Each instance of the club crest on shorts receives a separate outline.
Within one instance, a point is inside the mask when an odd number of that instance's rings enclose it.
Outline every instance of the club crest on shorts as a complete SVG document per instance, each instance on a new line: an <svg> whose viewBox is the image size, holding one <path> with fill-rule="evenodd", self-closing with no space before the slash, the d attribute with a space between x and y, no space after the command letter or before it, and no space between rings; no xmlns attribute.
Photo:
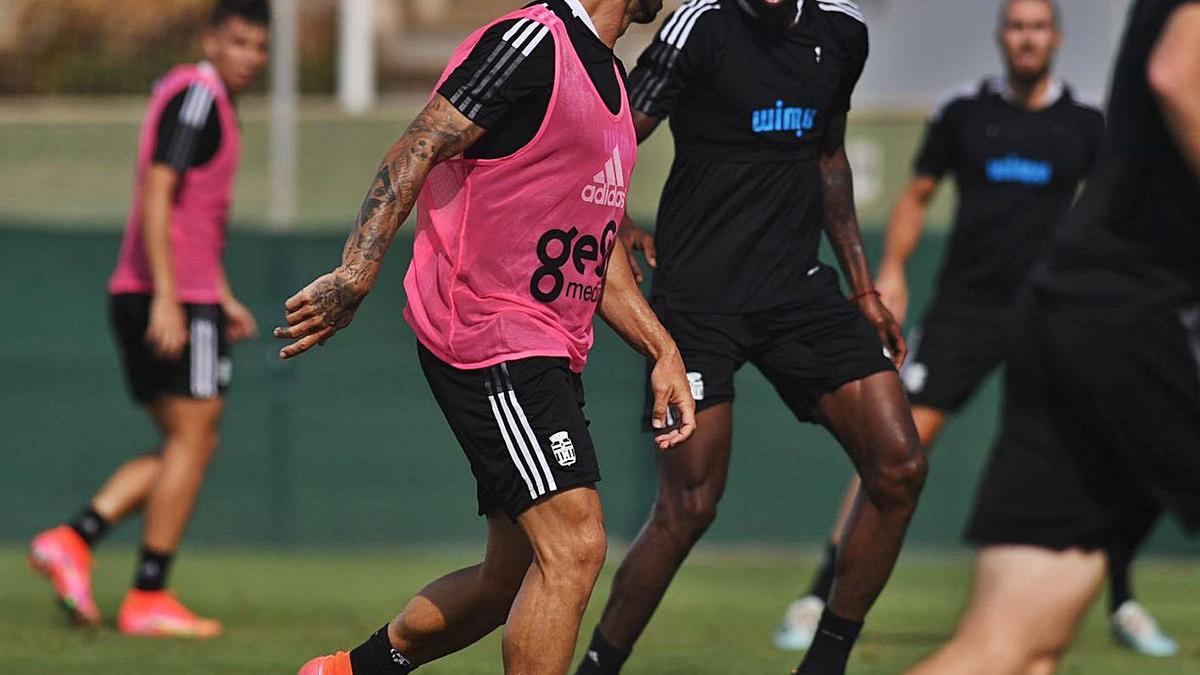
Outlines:
<svg viewBox="0 0 1200 675"><path fill-rule="evenodd" d="M702 374L698 372L688 372L687 377L693 399L698 401L704 399L705 392L703 378Z"/></svg>
<svg viewBox="0 0 1200 675"><path fill-rule="evenodd" d="M549 437L550 447L559 465L564 467L573 465L577 460L574 446L567 431L561 431Z"/></svg>
<svg viewBox="0 0 1200 675"><path fill-rule="evenodd" d="M912 362L904 364L900 371L900 376L903 384L906 390L909 394L919 394L925 387L928 376L928 369L924 364L917 362Z"/></svg>

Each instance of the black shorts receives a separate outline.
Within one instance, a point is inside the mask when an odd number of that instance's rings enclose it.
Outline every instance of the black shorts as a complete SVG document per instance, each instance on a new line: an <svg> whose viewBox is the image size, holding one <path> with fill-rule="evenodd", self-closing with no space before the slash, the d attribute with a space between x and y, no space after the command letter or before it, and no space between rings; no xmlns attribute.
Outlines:
<svg viewBox="0 0 1200 675"><path fill-rule="evenodd" d="M1029 292L1013 316L1020 333L1008 352L1004 414L1001 432L986 469L967 530L967 538L979 544L1026 544L1058 549L1073 547L1100 548L1115 540L1131 539L1128 527L1138 527L1149 504L1174 513L1189 531L1200 527L1200 308L1152 307L1128 311L1118 306L1082 307L1062 304Z"/></svg>
<svg viewBox="0 0 1200 675"><path fill-rule="evenodd" d="M681 353L698 411L735 399L734 374L748 361L761 371L799 420L815 421L814 406L821 397L847 383L894 368L884 353L877 333L856 307L841 294L834 271L821 267L828 279L801 301L760 312L741 314L722 314L673 311L662 297L651 301L656 314L673 337ZM647 381L652 364L648 364L643 426L648 432L654 398Z"/></svg>
<svg viewBox="0 0 1200 675"><path fill-rule="evenodd" d="M441 361L426 348L418 345L418 358L434 396L467 457L476 480L480 516L502 509L513 520L540 499L567 489L595 484L601 478L584 408L584 395L581 377L569 369L569 361L564 358L535 357L511 361L485 369L459 370Z"/></svg>
<svg viewBox="0 0 1200 675"><path fill-rule="evenodd" d="M176 396L200 399L212 399L224 395L231 381L232 371L228 343L225 337L225 316L218 305L200 304L185 304L189 330L189 340L179 358L173 361L163 360L154 353L144 338L149 322L151 296L139 294L110 295L109 304L110 320L121 356L128 387L134 400L141 404L147 404L162 396Z"/></svg>
<svg viewBox="0 0 1200 675"><path fill-rule="evenodd" d="M1005 332L1011 307L973 304L938 299L925 315L919 327L912 330L908 339L909 355L899 373L912 405L932 408L949 414L958 411L990 373L1002 363L1005 350Z"/></svg>

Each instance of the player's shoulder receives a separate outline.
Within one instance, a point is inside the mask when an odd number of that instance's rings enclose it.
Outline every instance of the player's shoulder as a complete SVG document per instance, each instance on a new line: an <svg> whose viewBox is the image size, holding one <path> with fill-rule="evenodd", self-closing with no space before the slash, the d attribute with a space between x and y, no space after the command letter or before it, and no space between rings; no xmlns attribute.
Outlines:
<svg viewBox="0 0 1200 675"><path fill-rule="evenodd" d="M803 0L802 11L816 11L821 18L821 25L825 26L834 36L851 57L861 62L865 62L869 49L868 27L866 17L859 5L852 0Z"/></svg>
<svg viewBox="0 0 1200 675"><path fill-rule="evenodd" d="M934 106L930 119L935 122L939 122L948 116L962 110L967 109L981 101L988 88L989 79L982 81L970 81L958 85L942 96Z"/></svg>
<svg viewBox="0 0 1200 675"><path fill-rule="evenodd" d="M220 91L220 87L204 69L213 67L201 62L201 64L182 64L172 69L160 80L156 83L154 97L160 101L165 100L161 105L161 116L174 116L186 123L196 126L201 126L215 109L214 103Z"/></svg>
<svg viewBox="0 0 1200 675"><path fill-rule="evenodd" d="M866 16L858 3L853 0L818 0L809 3L830 20L849 29L866 30L867 24Z"/></svg>
<svg viewBox="0 0 1200 675"><path fill-rule="evenodd" d="M1104 105L1099 99L1088 94L1080 92L1069 84L1063 83L1063 100L1070 110L1084 118L1092 119L1097 118L1104 119Z"/></svg>
<svg viewBox="0 0 1200 675"><path fill-rule="evenodd" d="M682 50L687 44L714 44L724 39L729 23L728 12L733 11L737 0L686 0L679 8L665 19L658 33L658 40Z"/></svg>
<svg viewBox="0 0 1200 675"><path fill-rule="evenodd" d="M503 42L515 48L526 48L532 45L537 46L543 42L542 38L550 34L551 29L546 20L525 16L514 16L510 15L497 20L485 28L477 43L477 47L493 48Z"/></svg>
<svg viewBox="0 0 1200 675"><path fill-rule="evenodd" d="M193 90L210 95L214 95L217 88L212 80L217 77L211 65L206 62L199 63L184 63L176 65L155 82L154 89L156 94L162 96L175 97Z"/></svg>

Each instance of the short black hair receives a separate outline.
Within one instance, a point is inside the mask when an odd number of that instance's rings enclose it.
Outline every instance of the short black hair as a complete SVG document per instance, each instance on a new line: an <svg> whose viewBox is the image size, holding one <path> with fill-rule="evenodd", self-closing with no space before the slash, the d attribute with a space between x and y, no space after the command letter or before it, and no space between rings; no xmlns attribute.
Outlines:
<svg viewBox="0 0 1200 675"><path fill-rule="evenodd" d="M271 10L268 0L218 0L210 18L210 26L216 27L221 25L230 18L237 17L254 24L265 26L269 26L271 21Z"/></svg>

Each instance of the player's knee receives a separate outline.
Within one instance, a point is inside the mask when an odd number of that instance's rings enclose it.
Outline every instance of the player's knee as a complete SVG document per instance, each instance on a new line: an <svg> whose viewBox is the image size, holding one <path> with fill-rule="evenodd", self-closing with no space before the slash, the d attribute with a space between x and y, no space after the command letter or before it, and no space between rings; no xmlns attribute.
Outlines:
<svg viewBox="0 0 1200 675"><path fill-rule="evenodd" d="M884 510L893 510L912 513L915 509L928 472L928 464L925 452L917 449L903 460L878 463L863 480L863 486L867 494L878 507Z"/></svg>
<svg viewBox="0 0 1200 675"><path fill-rule="evenodd" d="M667 498L660 498L655 508L655 520L657 525L668 533L672 539L682 545L689 546L697 541L715 521L717 513L717 499L702 489L681 490Z"/></svg>
<svg viewBox="0 0 1200 675"><path fill-rule="evenodd" d="M596 518L564 532L558 540L539 547L536 563L550 582L582 586L586 585L589 590L598 575L607 555L607 542L603 524Z"/></svg>
<svg viewBox="0 0 1200 675"><path fill-rule="evenodd" d="M193 443L199 458L203 461L208 461L219 447L220 441L220 432L216 429L207 429L199 432L193 437Z"/></svg>
<svg viewBox="0 0 1200 675"><path fill-rule="evenodd" d="M198 427L183 429L168 440L169 444L180 449L171 461L186 461L201 467L206 466L211 460L220 443L220 434L216 428Z"/></svg>
<svg viewBox="0 0 1200 675"><path fill-rule="evenodd" d="M602 524L598 522L592 526L585 528L577 534L574 550L574 564L584 578L593 583L604 564L607 554L607 538Z"/></svg>

